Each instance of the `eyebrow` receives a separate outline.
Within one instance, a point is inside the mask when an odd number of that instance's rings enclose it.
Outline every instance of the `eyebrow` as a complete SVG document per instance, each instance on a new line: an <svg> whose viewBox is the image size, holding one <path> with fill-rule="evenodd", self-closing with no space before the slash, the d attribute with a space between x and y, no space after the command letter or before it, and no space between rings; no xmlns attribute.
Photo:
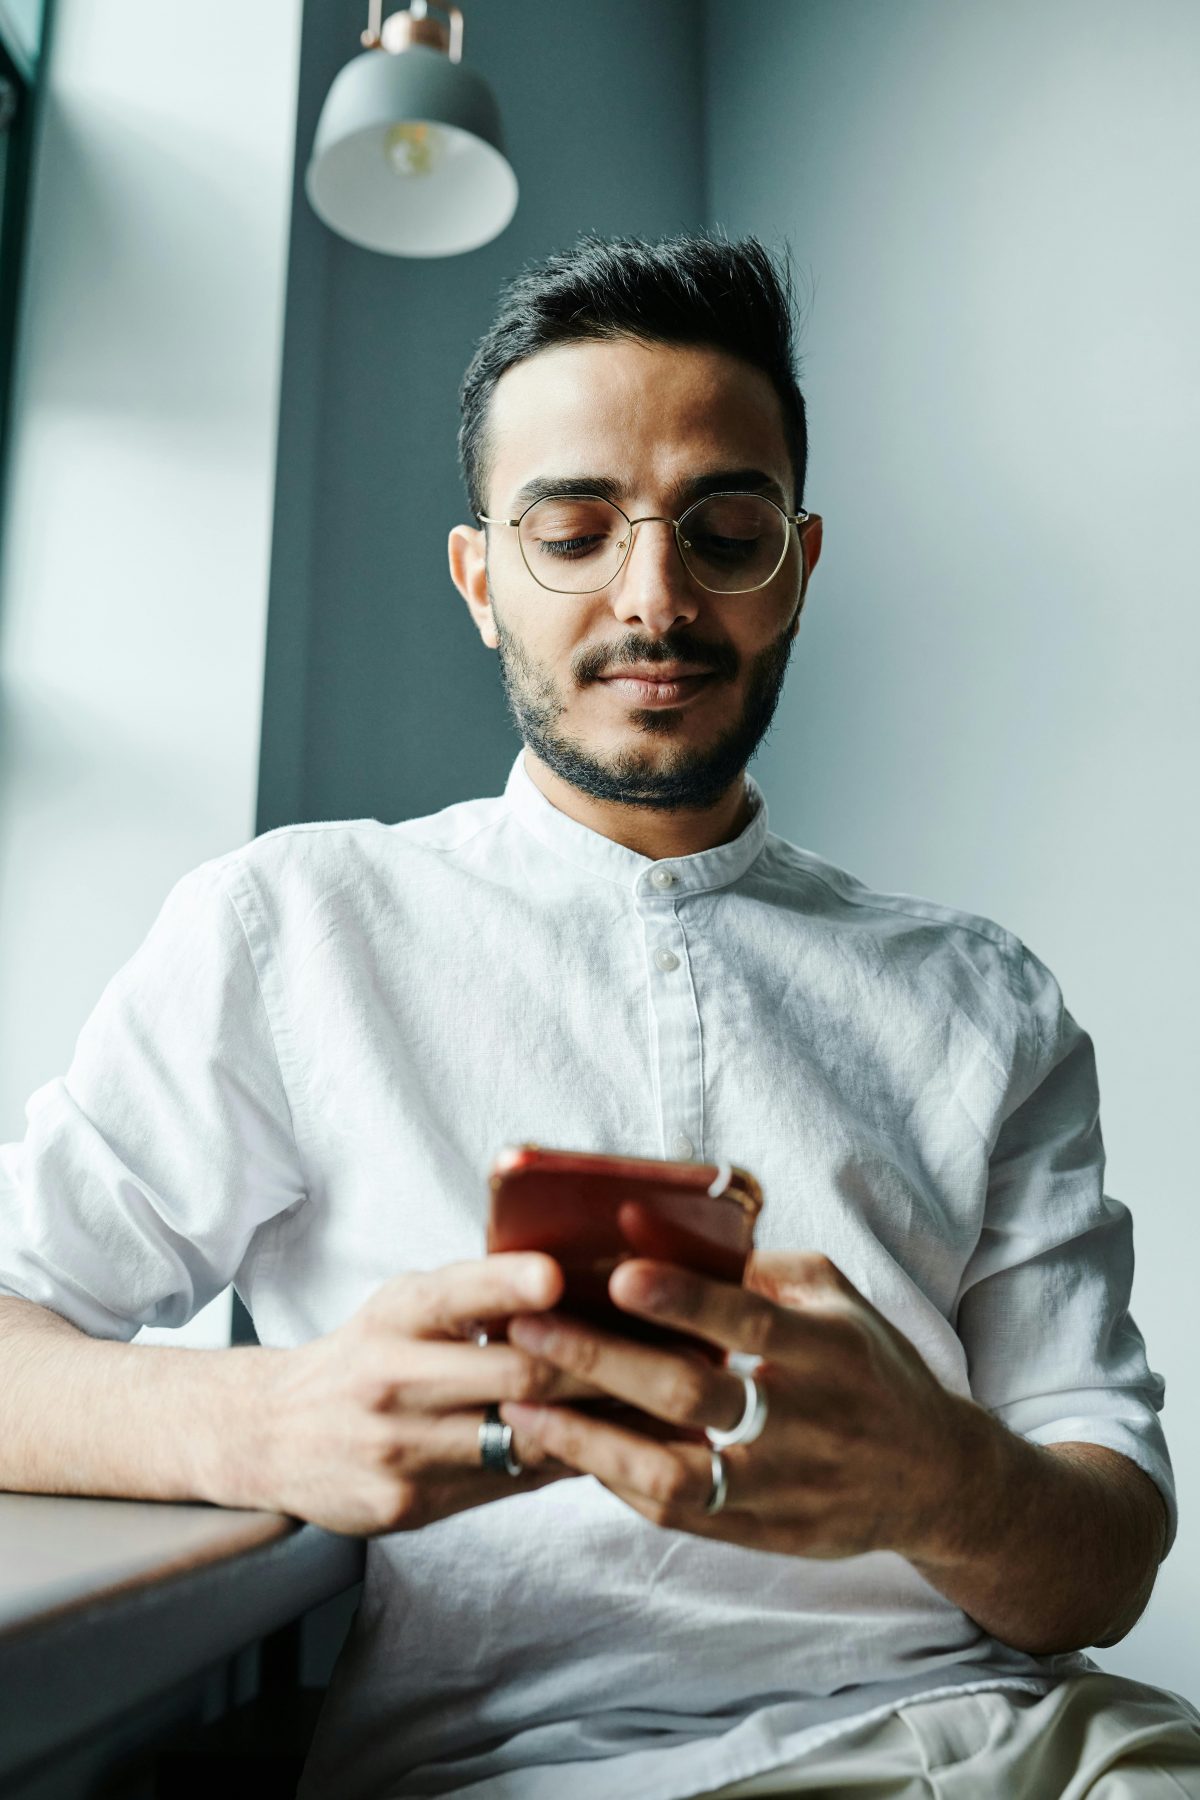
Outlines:
<svg viewBox="0 0 1200 1800"><path fill-rule="evenodd" d="M791 503L777 480L759 469L738 468L709 471L683 479L667 490L668 505L679 505L716 491L769 491L787 511ZM581 475L564 477L536 477L525 483L513 496L511 512L514 518L539 499L572 494L594 494L618 504L629 498L630 488L610 477L601 475Z"/></svg>

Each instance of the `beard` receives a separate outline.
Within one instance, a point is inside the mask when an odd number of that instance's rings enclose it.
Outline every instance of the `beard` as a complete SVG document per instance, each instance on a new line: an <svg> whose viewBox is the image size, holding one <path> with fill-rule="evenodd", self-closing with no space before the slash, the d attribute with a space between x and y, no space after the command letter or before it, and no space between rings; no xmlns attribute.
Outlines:
<svg viewBox="0 0 1200 1800"><path fill-rule="evenodd" d="M803 594L786 628L749 662L744 700L738 717L708 746L680 743L665 754L654 754L635 745L597 754L559 725L567 706L550 671L532 659L519 639L507 629L497 609L489 578L488 593L498 637L498 656L507 703L522 740L546 767L581 793L597 800L668 812L714 808L739 778L766 736L775 714L795 639L793 628L803 606ZM679 632L667 640L629 641L622 645L623 663L694 662L711 671L708 680L732 680L741 670L732 648L706 645ZM684 723L674 708L629 708L629 727L651 738L670 738ZM619 670L605 651L603 661L575 670L582 683Z"/></svg>

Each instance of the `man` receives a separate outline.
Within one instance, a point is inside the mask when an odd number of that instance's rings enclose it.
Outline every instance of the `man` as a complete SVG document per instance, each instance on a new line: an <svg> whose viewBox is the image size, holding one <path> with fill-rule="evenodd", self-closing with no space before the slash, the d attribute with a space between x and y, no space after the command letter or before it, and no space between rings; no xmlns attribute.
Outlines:
<svg viewBox="0 0 1200 1800"><path fill-rule="evenodd" d="M70 1070L34 1094L0 1228L2 1358L15 1421L0 1448L5 1485L273 1507L370 1540L363 1600L338 1664L300 1789L302 1800L442 1794L590 1799L774 1793L1200 1795L1200 1715L1180 1695L1102 1674L1082 1649L1119 1641L1143 1610L1178 1519L1156 1376L1130 1314L1130 1213L1105 1194L1093 1051L1045 964L995 921L883 892L768 832L764 794L744 770L771 722L821 543L821 519L803 509L806 425L792 366L790 292L757 240L588 238L514 281L463 382L460 451L475 526L450 533L450 572L500 670L523 743L501 798L465 802L421 820L287 826L186 875L83 1029ZM633 1258L612 1276L615 1302L759 1361L756 1372L586 1329L557 1310L562 1274L547 1256L481 1257L488 1168L501 1144L516 1142L746 1165L766 1190L756 1257L744 1289ZM127 1342L142 1323L179 1324L235 1278L263 1346L183 1355ZM572 1404L597 1390L626 1404L618 1417ZM478 1322L511 1315L507 1341L478 1342Z"/></svg>

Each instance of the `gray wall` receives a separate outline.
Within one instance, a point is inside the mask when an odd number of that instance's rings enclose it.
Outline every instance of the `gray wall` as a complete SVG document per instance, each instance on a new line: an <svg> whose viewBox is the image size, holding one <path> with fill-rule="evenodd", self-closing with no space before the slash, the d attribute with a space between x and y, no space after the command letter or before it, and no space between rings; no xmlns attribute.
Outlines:
<svg viewBox="0 0 1200 1800"><path fill-rule="evenodd" d="M290 267L263 732L259 828L311 818L416 816L472 794L498 793L520 743L504 705L494 654L483 646L447 571L447 533L467 515L455 458L458 384L504 279L584 230L650 235L697 227L703 219L699 9L682 0L612 0L584 7L528 0L465 9L464 62L486 74L499 100L521 196L514 220L493 243L453 259L398 260L352 246L324 229L304 200L301 185L320 106L334 73L355 53L365 14L359 0L308 0L302 46L295 203Z"/></svg>
<svg viewBox="0 0 1200 1800"><path fill-rule="evenodd" d="M516 219L491 246L441 263L379 258L330 236L299 198L293 214L258 829L293 819L415 815L501 786L516 747L496 673L446 572L446 533L467 515L454 460L458 384L502 279L586 229L655 235L708 221L791 245L807 313L802 379L810 404L812 455L805 502L825 517L825 540L776 727L756 766L776 829L883 888L927 895L1001 919L1050 964L1097 1047L1111 1190L1134 1209L1138 1262L1134 1308L1169 1390L1165 1421L1178 1473L1184 1524L1147 1616L1104 1666L1200 1697L1200 1534L1194 1521L1200 1435L1188 1374L1196 1360L1190 1267L1191 1162L1185 1124L1200 1077L1194 937L1197 621L1194 562L1197 367L1200 14L1188 0L1016 0L966 7L949 0L757 0L753 6L497 0L467 11L466 59L495 85L522 191ZM296 194L322 96L364 21L360 2L308 0L302 55Z"/></svg>

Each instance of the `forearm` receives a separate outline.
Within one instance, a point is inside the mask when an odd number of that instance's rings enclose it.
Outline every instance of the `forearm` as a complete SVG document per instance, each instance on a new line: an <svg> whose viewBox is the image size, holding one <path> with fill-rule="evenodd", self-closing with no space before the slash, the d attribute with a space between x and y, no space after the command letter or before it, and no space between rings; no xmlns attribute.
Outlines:
<svg viewBox="0 0 1200 1800"><path fill-rule="evenodd" d="M944 1483L941 1507L927 1543L909 1559L921 1575L994 1636L1016 1648L1042 1655L1115 1642L1131 1628L1149 1599L1165 1540L1165 1509L1152 1481L1114 1452L1085 1443L1039 1447L1012 1433L975 1402L956 1400L959 1433L953 1471Z"/></svg>
<svg viewBox="0 0 1200 1800"><path fill-rule="evenodd" d="M29 1302L0 1296L0 1489L19 1492L125 1497L167 1501L204 1500L215 1504L270 1507L253 1454L255 1397L265 1377L267 1360L285 1353L255 1346L210 1350L143 1345L91 1338L55 1313Z"/></svg>

